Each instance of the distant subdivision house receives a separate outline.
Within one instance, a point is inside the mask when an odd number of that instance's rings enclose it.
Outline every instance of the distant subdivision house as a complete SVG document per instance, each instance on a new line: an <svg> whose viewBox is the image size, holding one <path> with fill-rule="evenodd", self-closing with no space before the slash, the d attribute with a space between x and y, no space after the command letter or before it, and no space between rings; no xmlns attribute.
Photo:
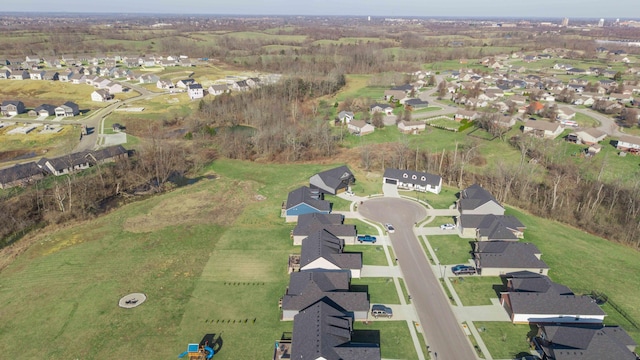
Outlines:
<svg viewBox="0 0 640 360"><path fill-rule="evenodd" d="M318 189L324 193L335 195L342 192L346 191L351 184L355 183L355 177L347 166L341 166L339 167L321 172L314 175L310 178L310 187L313 189Z"/></svg>
<svg viewBox="0 0 640 360"><path fill-rule="evenodd" d="M405 170L386 168L383 177L383 183L395 185L400 189L420 191L423 192L429 192L439 194L442 188L442 179L440 176L427 173L408 170Z"/></svg>
<svg viewBox="0 0 640 360"><path fill-rule="evenodd" d="M483 241L474 243L474 248L473 255L475 264L479 274L485 276L497 276L519 271L528 271L544 275L547 275L549 267L545 262L541 260L541 252L534 244L511 241Z"/></svg>
<svg viewBox="0 0 640 360"><path fill-rule="evenodd" d="M351 120L348 124L347 126L349 131L354 134L362 136L365 135L372 133L375 131L375 127L372 125L368 123L363 120Z"/></svg>
<svg viewBox="0 0 640 360"><path fill-rule="evenodd" d="M53 175L58 176L68 174L87 169L93 165L105 163L114 162L128 157L128 151L119 145L92 151L86 151L75 153L60 157L51 159L43 158L37 162L38 166L45 171Z"/></svg>
<svg viewBox="0 0 640 360"><path fill-rule="evenodd" d="M560 135L564 131L564 126L557 122L552 122L541 120L528 120L525 124L523 128L523 133L527 134L531 134L537 137L553 139Z"/></svg>
<svg viewBox="0 0 640 360"><path fill-rule="evenodd" d="M12 100L6 100L1 103L0 111L2 116L12 116L20 114L25 112L25 107L23 102L22 101Z"/></svg>
<svg viewBox="0 0 640 360"><path fill-rule="evenodd" d="M192 83L187 86L187 91L190 99L194 100L195 99L199 99L204 97L204 90L201 84L196 83Z"/></svg>
<svg viewBox="0 0 640 360"><path fill-rule="evenodd" d="M298 225L292 230L293 241L293 245L301 245L303 240L309 236L323 229L342 240L346 244L355 244L357 236L356 226L352 224L344 224L344 216L340 214L307 213L298 216Z"/></svg>
<svg viewBox="0 0 640 360"><path fill-rule="evenodd" d="M91 99L92 101L101 102L105 102L113 99L113 95L109 93L109 91L105 89L98 89L91 93Z"/></svg>
<svg viewBox="0 0 640 360"><path fill-rule="evenodd" d="M408 121L402 120L397 124L399 131L400 131L405 134L417 134L425 130L426 128L426 123L422 121Z"/></svg>
<svg viewBox="0 0 640 360"><path fill-rule="evenodd" d="M507 274L507 292L502 292L500 296L501 303L505 308L514 324L544 323L559 324L602 324L606 315L602 309L597 305L594 299L586 295L576 295L566 286L552 282L547 276L538 275L525 271Z"/></svg>
<svg viewBox="0 0 640 360"><path fill-rule="evenodd" d="M329 299L323 299L301 310L294 318L292 336L291 359L336 360L381 360L381 355L379 344L374 343L352 342L353 330L353 317Z"/></svg>
<svg viewBox="0 0 640 360"><path fill-rule="evenodd" d="M63 105L60 106L55 108L55 113L56 117L72 117L78 115L79 115L80 111L79 110L79 106L75 103L70 101L66 101Z"/></svg>
<svg viewBox="0 0 640 360"><path fill-rule="evenodd" d="M315 270L324 270L331 271L344 270L349 271L352 278L360 278L362 267L362 253L343 253L344 241L338 238L326 230L321 230L305 238L302 243L300 262L300 271Z"/></svg>
<svg viewBox="0 0 640 360"><path fill-rule="evenodd" d="M616 146L618 150L631 152L634 153L640 153L640 137L638 137L627 135L622 135L617 142Z"/></svg>
<svg viewBox="0 0 640 360"><path fill-rule="evenodd" d="M315 213L329 214L331 210L331 204L325 200L323 194L317 189L311 189L305 185L292 191L288 195L287 200L283 208L283 215L286 219L287 222L292 222L297 221L299 215Z"/></svg>
<svg viewBox="0 0 640 360"><path fill-rule="evenodd" d="M29 111L29 115L32 116L46 116L46 117L55 115L55 112L56 106L48 104L42 104L34 109Z"/></svg>

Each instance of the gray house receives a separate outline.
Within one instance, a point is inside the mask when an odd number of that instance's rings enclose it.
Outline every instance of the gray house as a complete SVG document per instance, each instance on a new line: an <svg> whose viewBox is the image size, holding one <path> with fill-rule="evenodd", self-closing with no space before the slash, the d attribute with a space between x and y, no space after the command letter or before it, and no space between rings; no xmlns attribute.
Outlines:
<svg viewBox="0 0 640 360"><path fill-rule="evenodd" d="M543 354L543 358L550 360L568 360L572 359L591 360L611 359L622 360L638 360L634 352L637 345L625 330L617 326L606 326L598 325L594 326L576 325L539 325L538 335L535 339L537 349Z"/></svg>
<svg viewBox="0 0 640 360"><path fill-rule="evenodd" d="M29 111L29 115L32 116L51 116L55 115L55 112L56 106L48 104L42 104L34 109Z"/></svg>
<svg viewBox="0 0 640 360"><path fill-rule="evenodd" d="M72 117L78 115L79 115L80 111L79 112L79 107L76 103L69 101L67 101L62 105L56 108L55 109L55 113L56 117Z"/></svg>
<svg viewBox="0 0 640 360"><path fill-rule="evenodd" d="M10 100L5 100L7 101L3 101L0 107L0 111L3 117L4 116L11 116L20 114L25 112L25 107L23 102L22 101Z"/></svg>
<svg viewBox="0 0 640 360"><path fill-rule="evenodd" d="M486 276L497 276L519 271L528 271L544 275L547 275L549 269L548 265L541 260L541 252L534 244L509 241L484 241L474 243L474 260L479 274Z"/></svg>
<svg viewBox="0 0 640 360"><path fill-rule="evenodd" d="M282 309L283 311L282 320L292 320L297 313L322 299L328 299L353 318L365 321L368 317L369 306L368 295L366 292L350 292L350 276L348 271L301 271L290 274L290 282L285 294L282 299Z"/></svg>
<svg viewBox="0 0 640 360"><path fill-rule="evenodd" d="M379 344L356 342L352 343L353 327L353 318L333 304L327 299L323 299L300 311L294 318L291 349L291 359L307 359L346 360L380 360L381 356Z"/></svg>
<svg viewBox="0 0 640 360"><path fill-rule="evenodd" d="M355 178L353 174L347 166L341 166L339 167L321 172L314 175L310 178L310 187L318 189L324 193L335 195L341 192L346 191L351 184L355 183Z"/></svg>
<svg viewBox="0 0 640 360"><path fill-rule="evenodd" d="M300 261L300 271L315 270L322 270L333 271L346 270L350 272L352 278L360 278L362 266L362 253L343 253L344 242L340 239L325 230L321 230L306 238L302 242Z"/></svg>
<svg viewBox="0 0 640 360"><path fill-rule="evenodd" d="M298 225L292 230L293 241L293 245L301 245L303 240L309 236L316 233L320 230L326 230L334 236L340 239L346 244L355 244L357 236L356 226L351 224L344 224L344 216L340 214L309 213L307 214L302 214L298 216Z"/></svg>
<svg viewBox="0 0 640 360"><path fill-rule="evenodd" d="M458 209L461 215L485 215L489 214L500 215L504 215L504 207L486 190L477 184L474 184L460 192L460 198L458 201Z"/></svg>

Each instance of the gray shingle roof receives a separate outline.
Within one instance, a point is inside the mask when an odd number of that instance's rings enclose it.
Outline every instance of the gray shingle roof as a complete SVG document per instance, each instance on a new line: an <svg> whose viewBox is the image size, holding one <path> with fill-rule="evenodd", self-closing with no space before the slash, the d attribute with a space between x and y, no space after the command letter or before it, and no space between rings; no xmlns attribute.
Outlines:
<svg viewBox="0 0 640 360"><path fill-rule="evenodd" d="M338 267L342 269L362 269L362 253L343 253L344 241L325 230L321 230L302 240L302 245L300 263L301 268L320 258L322 258Z"/></svg>
<svg viewBox="0 0 640 360"><path fill-rule="evenodd" d="M326 214L314 213L312 214L303 214L298 216L298 223L293 232L293 236L308 236L317 232L320 230L324 229L336 236L356 236L356 225L343 224L344 217L340 214Z"/></svg>
<svg viewBox="0 0 640 360"><path fill-rule="evenodd" d="M298 313L294 318L292 338L291 359L314 359L323 358L329 360L358 360L365 359L376 360L381 358L380 349L377 344L351 344L352 319L344 313L326 301L319 301Z"/></svg>
<svg viewBox="0 0 640 360"><path fill-rule="evenodd" d="M572 325L558 326L546 325L541 329L545 334L545 339L542 341L544 353L557 360L598 360L605 359L628 360L636 360L635 355L631 352L627 346L635 346L636 344L626 332L621 328L616 326L607 327L597 326L584 326Z"/></svg>
<svg viewBox="0 0 640 360"><path fill-rule="evenodd" d="M492 201L501 206L502 206L489 192L477 184L474 184L461 191L460 196L460 208L463 210L473 210L483 205L488 202Z"/></svg>
<svg viewBox="0 0 640 360"><path fill-rule="evenodd" d="M17 164L11 167L0 169L0 184L8 184L18 180L28 179L34 176L41 175L43 174L43 170L39 168L35 162L31 162L23 164Z"/></svg>
<svg viewBox="0 0 640 360"><path fill-rule="evenodd" d="M286 311L301 311L317 301L324 299L332 304L337 308L344 311L353 312L365 312L369 310L370 303L366 292L350 292L345 290L339 289L335 291L322 291L316 283L312 282L308 282L306 287L299 294L288 293L283 296L282 301L282 309Z"/></svg>
<svg viewBox="0 0 640 360"><path fill-rule="evenodd" d="M488 241L486 242L480 242L476 243L476 249L474 255L480 268L522 268L549 269L548 265L538 258L536 255L540 255L541 253L536 246L530 243L524 243L508 241Z"/></svg>
<svg viewBox="0 0 640 360"><path fill-rule="evenodd" d="M573 295L571 289L564 285L553 282L546 276L529 272L533 276L521 277L511 277L510 282L511 287L509 291L520 292L547 293L553 293L559 295Z"/></svg>
<svg viewBox="0 0 640 360"><path fill-rule="evenodd" d="M478 226L479 236L486 237L490 240L500 240L517 241L518 238L514 232L524 228L524 226L518 219L513 216L499 216L491 214L484 216Z"/></svg>
<svg viewBox="0 0 640 360"><path fill-rule="evenodd" d="M431 174L425 172L421 172L409 170L402 170L398 169L386 168L383 176L386 178L398 179L404 183L410 183L423 186L427 185L434 186L438 186L441 181L441 177L437 175Z"/></svg>
<svg viewBox="0 0 640 360"><path fill-rule="evenodd" d="M347 166L341 166L339 167L321 172L311 177L310 182L311 187L315 187L332 194L335 194L338 189L345 188L356 180L353 174Z"/></svg>
<svg viewBox="0 0 640 360"><path fill-rule="evenodd" d="M560 295L550 292L544 293L522 292L509 292L508 294L512 311L517 314L546 315L580 315L584 316L589 315L596 316L605 315L604 311L598 306L592 298L588 296L566 295Z"/></svg>
<svg viewBox="0 0 640 360"><path fill-rule="evenodd" d="M349 291L350 275L348 271L302 271L291 273L287 294L300 295L310 286L315 286L320 290L324 292L335 291Z"/></svg>
<svg viewBox="0 0 640 360"><path fill-rule="evenodd" d="M308 187L304 186L289 192L286 204L286 209L289 209L293 207L304 203L320 211L330 211L331 205L328 201L322 200L322 195L316 190L312 190Z"/></svg>

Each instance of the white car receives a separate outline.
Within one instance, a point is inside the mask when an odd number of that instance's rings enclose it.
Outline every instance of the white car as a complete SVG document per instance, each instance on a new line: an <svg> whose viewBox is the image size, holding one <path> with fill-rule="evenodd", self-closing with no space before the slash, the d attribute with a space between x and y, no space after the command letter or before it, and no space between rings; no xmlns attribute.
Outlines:
<svg viewBox="0 0 640 360"><path fill-rule="evenodd" d="M387 223L383 226L387 229L388 233L394 233L395 231L395 229L392 224L388 223Z"/></svg>
<svg viewBox="0 0 640 360"><path fill-rule="evenodd" d="M439 227L443 230L453 230L457 227L453 224L444 224Z"/></svg>
<svg viewBox="0 0 640 360"><path fill-rule="evenodd" d="M353 191L349 190L348 189L345 193L347 194L345 195L351 196L355 196L355 193Z"/></svg>

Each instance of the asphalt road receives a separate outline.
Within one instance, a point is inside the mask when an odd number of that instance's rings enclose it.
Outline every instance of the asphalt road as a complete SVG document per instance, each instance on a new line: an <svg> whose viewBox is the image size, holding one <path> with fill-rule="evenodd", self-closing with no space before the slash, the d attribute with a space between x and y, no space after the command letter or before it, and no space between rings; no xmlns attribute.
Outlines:
<svg viewBox="0 0 640 360"><path fill-rule="evenodd" d="M426 217L426 209L413 201L396 198L378 198L365 201L357 210L366 218L383 223L391 223L396 228L395 233L389 235L399 265L403 274L405 283L411 296L433 358L441 360L455 360L476 359L475 352L454 315L449 301L441 289L439 282L430 265L413 231L414 223L419 221Z"/></svg>

